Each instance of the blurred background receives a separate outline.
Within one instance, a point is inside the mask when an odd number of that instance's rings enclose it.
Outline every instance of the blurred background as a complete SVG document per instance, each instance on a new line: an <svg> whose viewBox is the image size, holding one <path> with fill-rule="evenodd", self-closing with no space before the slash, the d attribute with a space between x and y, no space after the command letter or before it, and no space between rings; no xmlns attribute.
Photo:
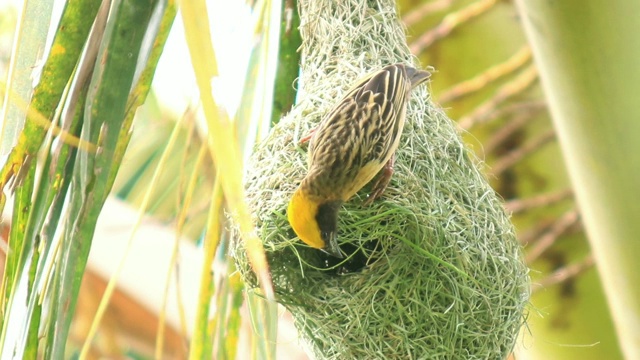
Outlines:
<svg viewBox="0 0 640 360"><path fill-rule="evenodd" d="M459 127L468 146L474 150L493 188L504 198L506 208L511 212L532 278L532 295L528 318L512 358L521 359L624 359L578 207L536 66L519 11L512 1L482 0L398 0L399 13L407 29L407 44L422 66L434 67L430 88L433 99ZM207 126L199 99L197 84L189 54L182 16L178 14L168 35L147 99L135 115L131 139L97 225L68 338L66 356L76 359L84 345L87 358L185 359L189 351L199 302L207 225L212 223L210 212L216 181L215 163L207 149ZM255 1L210 1L208 15L219 75L211 81L214 98L237 127L244 158L294 102L293 86L298 62L295 1ZM212 252L214 299L208 310L217 320L213 343L215 358L260 359L260 338L247 300L243 301L242 284L224 255L225 234L222 230L219 250ZM35 16L21 0L3 1L0 5L0 77L3 88L8 85L14 44L27 16ZM281 359L306 359L287 312L278 308L277 356ZM65 1L52 1L49 10L52 26L39 35L50 44ZM109 280L115 275L115 287L94 333L90 330ZM6 205L2 223L2 269L12 222L12 206ZM16 142L16 133L3 126L3 142ZM42 67L44 48L41 43L32 70ZM7 159L9 146L3 145L2 157ZM280 93L275 83L287 88Z"/></svg>

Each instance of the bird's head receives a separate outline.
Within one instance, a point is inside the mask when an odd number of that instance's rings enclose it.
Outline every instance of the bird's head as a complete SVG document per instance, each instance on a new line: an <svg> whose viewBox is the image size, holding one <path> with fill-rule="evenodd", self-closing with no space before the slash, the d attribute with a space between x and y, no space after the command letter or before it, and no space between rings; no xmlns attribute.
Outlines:
<svg viewBox="0 0 640 360"><path fill-rule="evenodd" d="M337 217L339 208L343 202L339 200L329 201L324 201L305 193L306 192L299 187L294 194L289 204L287 212L289 221L293 229L300 239L311 247L321 250L333 256L340 258L344 257L337 243Z"/></svg>

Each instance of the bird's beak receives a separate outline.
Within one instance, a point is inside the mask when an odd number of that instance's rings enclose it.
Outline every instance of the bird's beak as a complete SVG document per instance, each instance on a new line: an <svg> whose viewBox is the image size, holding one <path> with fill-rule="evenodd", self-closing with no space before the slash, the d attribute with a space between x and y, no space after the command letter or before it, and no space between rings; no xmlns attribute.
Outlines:
<svg viewBox="0 0 640 360"><path fill-rule="evenodd" d="M336 232L332 232L328 234L327 234L326 238L322 239L325 241L325 245L322 249L324 252L337 258L343 259L345 257L344 256L340 248L337 243L337 237L335 233Z"/></svg>

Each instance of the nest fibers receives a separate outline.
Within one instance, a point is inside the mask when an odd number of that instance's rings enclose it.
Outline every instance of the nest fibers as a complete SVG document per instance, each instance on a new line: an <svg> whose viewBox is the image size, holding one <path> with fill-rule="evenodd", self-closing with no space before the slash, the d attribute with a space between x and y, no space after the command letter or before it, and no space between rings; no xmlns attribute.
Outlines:
<svg viewBox="0 0 640 360"><path fill-rule="evenodd" d="M524 319L523 312L528 299L528 277L512 227L499 199L475 166L470 153L463 145L452 122L429 102L425 85L413 91L392 180L382 197L366 208L362 205L370 188L366 187L341 209L338 232L340 247L351 256L343 263L307 246L296 238L286 218L287 203L306 172L306 146L298 146L298 140L314 127L356 79L387 64L412 61L392 1L324 0L320 1L300 1L301 31L304 38L300 101L256 150L248 166L246 181L248 201L254 214L259 236L263 239L278 299L293 315L300 336L317 359L504 359L511 350ZM237 243L232 249L238 267L249 286L257 285L244 250Z"/></svg>

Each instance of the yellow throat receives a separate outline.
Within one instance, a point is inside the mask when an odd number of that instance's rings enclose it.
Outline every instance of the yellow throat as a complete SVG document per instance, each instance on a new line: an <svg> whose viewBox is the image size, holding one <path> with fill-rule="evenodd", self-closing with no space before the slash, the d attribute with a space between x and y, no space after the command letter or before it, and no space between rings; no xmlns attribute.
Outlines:
<svg viewBox="0 0 640 360"><path fill-rule="evenodd" d="M318 249L323 249L326 245L321 236L321 231L316 218L318 211L319 204L308 197L298 188L289 203L287 213L289 221L293 229L300 239L311 247Z"/></svg>

